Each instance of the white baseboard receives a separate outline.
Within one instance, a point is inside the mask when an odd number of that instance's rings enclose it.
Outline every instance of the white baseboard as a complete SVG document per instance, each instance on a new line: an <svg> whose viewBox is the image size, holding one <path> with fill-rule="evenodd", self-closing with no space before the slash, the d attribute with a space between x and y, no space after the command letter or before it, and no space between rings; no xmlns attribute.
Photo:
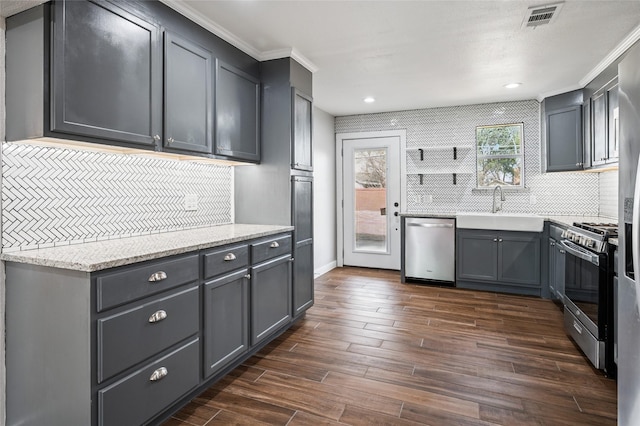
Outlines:
<svg viewBox="0 0 640 426"><path fill-rule="evenodd" d="M314 272L314 278L316 278L328 272L337 267L337 262L333 261L321 267L315 269Z"/></svg>

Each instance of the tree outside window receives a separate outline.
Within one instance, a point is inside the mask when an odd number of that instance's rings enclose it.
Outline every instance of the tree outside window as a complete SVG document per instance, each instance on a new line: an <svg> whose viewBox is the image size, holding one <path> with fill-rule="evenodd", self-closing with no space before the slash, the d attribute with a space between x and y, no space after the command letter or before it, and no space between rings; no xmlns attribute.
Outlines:
<svg viewBox="0 0 640 426"><path fill-rule="evenodd" d="M516 187L523 187L523 165L524 161L523 148L523 123L511 124L485 126L477 126L476 131L477 157L477 184L478 188L494 187L498 185Z"/></svg>

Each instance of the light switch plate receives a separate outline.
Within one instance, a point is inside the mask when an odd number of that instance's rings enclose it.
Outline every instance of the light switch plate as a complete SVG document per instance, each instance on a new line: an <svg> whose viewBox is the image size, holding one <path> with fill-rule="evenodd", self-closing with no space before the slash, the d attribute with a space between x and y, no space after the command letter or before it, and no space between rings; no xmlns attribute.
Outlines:
<svg viewBox="0 0 640 426"><path fill-rule="evenodd" d="M184 199L184 207L185 211L197 211L198 207L198 195L196 194L185 194Z"/></svg>

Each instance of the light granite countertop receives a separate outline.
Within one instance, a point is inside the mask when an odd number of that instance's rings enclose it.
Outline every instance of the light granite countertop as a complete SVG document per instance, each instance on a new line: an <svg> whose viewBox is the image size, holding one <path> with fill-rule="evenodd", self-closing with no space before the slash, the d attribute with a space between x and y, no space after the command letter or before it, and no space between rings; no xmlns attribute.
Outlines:
<svg viewBox="0 0 640 426"><path fill-rule="evenodd" d="M165 257L272 235L293 230L293 226L260 225L244 224L228 224L155 234L48 248L12 252L0 254L0 260L87 272L92 272L119 266Z"/></svg>

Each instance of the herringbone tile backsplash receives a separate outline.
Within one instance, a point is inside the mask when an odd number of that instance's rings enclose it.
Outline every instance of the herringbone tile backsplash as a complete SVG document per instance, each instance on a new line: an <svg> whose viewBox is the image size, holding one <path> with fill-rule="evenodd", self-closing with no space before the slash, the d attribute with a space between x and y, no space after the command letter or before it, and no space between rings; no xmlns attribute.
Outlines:
<svg viewBox="0 0 640 426"><path fill-rule="evenodd" d="M7 143L3 143L2 163L2 247L4 251L26 249L162 232L211 225L230 223L232 219L232 169L216 165L174 161L138 156L90 152L66 149ZM186 194L198 195L198 211L185 211L184 200Z"/></svg>
<svg viewBox="0 0 640 426"><path fill-rule="evenodd" d="M447 213L459 211L492 211L492 192L488 190L476 190L476 161L475 144L476 126L515 123L524 123L524 148L525 190L507 191L503 211L517 213L534 213L556 215L599 215L599 175L595 173L541 173L540 105L536 100L448 107L350 116L336 117L336 133L376 131L406 129L406 158L400 160L406 162L406 211L410 213ZM420 162L417 148L425 148L425 160ZM453 146L457 147L457 160L453 159ZM453 183L453 173L456 173L456 184ZM423 174L422 185L418 175ZM440 151L437 147L449 147Z"/></svg>

